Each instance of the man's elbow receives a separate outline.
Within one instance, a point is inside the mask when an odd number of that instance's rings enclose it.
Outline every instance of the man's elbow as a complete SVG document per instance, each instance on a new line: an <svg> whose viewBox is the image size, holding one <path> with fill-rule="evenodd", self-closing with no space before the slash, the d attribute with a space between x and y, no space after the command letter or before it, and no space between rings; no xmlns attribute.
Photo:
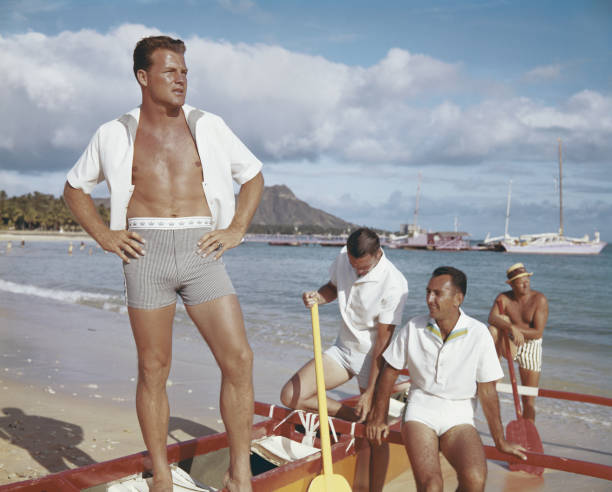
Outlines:
<svg viewBox="0 0 612 492"><path fill-rule="evenodd" d="M66 181L64 187L63 193L62 195L65 202L67 202L71 199L71 195L75 190L76 189L72 187L68 181Z"/></svg>

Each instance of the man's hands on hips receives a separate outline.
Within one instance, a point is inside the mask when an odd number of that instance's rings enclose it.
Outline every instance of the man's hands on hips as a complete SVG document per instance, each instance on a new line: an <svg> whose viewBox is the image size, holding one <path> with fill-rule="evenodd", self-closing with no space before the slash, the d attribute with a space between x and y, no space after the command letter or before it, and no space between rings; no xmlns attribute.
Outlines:
<svg viewBox="0 0 612 492"><path fill-rule="evenodd" d="M237 246L241 243L243 237L242 233L230 227L230 228L212 231L206 234L198 241L197 248L197 253L203 256L207 256L215 252L215 260L219 259L224 253L224 252Z"/></svg>
<svg viewBox="0 0 612 492"><path fill-rule="evenodd" d="M112 230L108 229L99 239L99 244L105 251L117 254L125 263L130 263L130 259L136 259L145 255L144 245L147 241L134 231L124 230Z"/></svg>

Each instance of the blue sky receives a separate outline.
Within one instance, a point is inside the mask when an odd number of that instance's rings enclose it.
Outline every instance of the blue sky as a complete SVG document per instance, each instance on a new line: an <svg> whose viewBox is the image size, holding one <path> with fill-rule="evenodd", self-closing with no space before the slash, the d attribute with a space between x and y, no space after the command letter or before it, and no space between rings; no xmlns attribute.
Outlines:
<svg viewBox="0 0 612 492"><path fill-rule="evenodd" d="M219 114L264 162L266 184L287 184L300 199L352 222L394 230L413 219L417 176L422 173L419 225L434 230L450 230L457 224L476 238L503 233L508 183L512 178L511 234L555 231L558 227L557 138L563 140L565 233L580 236L599 230L603 238L612 241L612 4L608 1L431 1L352 2L219 0L133 1L0 0L0 106L6 116L0 123L0 187L10 195L39 191L60 195L67 170L79 156L97 126L139 104L139 92L131 71L131 52L137 39L157 32L181 37L187 44L186 59L190 69L188 103ZM100 184L94 194L105 197L107 190Z"/></svg>

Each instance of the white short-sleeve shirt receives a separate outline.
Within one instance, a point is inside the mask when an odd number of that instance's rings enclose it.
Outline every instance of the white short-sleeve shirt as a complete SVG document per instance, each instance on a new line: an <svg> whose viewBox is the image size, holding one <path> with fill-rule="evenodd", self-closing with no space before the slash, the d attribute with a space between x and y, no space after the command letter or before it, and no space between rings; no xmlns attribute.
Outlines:
<svg viewBox="0 0 612 492"><path fill-rule="evenodd" d="M256 176L262 168L262 164L237 137L219 116L185 105L182 109L201 160L203 173L203 190L212 215L213 229L225 228L230 224L235 212L234 181L241 185ZM114 230L126 229L126 217L128 205L134 190L132 182L132 167L134 152L134 144L141 109L137 108L120 117L104 124L98 128L82 155L67 175L67 180L71 186L90 194L95 185L106 179L110 193L111 211L110 228Z"/></svg>
<svg viewBox="0 0 612 492"><path fill-rule="evenodd" d="M477 393L477 383L495 381L503 377L503 372L495 348L493 340L486 326L477 320L467 315L462 310L455 327L443 343L440 330L435 321L426 314L413 318L403 327L395 330L392 340L383 355L386 361L396 369L408 368L412 384L411 391L418 390L447 399L463 399L474 398Z"/></svg>
<svg viewBox="0 0 612 492"><path fill-rule="evenodd" d="M367 354L370 350L377 336L376 323L400 325L404 307L408 294L408 282L404 276L386 257L383 253L377 265L364 276L358 277L348 258L346 245L338 255L330 268L330 279L337 289L339 309L343 320L343 324L337 337L336 344L351 351Z"/></svg>

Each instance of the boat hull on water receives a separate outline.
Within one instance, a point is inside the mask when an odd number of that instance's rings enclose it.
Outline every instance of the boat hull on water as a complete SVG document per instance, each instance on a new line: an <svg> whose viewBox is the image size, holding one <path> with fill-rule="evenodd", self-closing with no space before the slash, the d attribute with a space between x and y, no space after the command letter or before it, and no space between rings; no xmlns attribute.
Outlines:
<svg viewBox="0 0 612 492"><path fill-rule="evenodd" d="M502 245L505 251L509 253L538 254L579 255L598 255L608 243L599 240L599 239L591 241L587 239L578 239L559 236L553 233L520 237L516 241L502 241Z"/></svg>

